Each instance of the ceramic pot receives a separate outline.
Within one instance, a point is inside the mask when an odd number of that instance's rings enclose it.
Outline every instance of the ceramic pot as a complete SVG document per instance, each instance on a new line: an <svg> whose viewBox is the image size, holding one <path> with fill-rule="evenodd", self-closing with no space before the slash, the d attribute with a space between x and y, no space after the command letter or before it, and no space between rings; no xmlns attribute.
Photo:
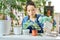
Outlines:
<svg viewBox="0 0 60 40"><path fill-rule="evenodd" d="M37 30L32 30L32 36L37 36L38 33Z"/></svg>

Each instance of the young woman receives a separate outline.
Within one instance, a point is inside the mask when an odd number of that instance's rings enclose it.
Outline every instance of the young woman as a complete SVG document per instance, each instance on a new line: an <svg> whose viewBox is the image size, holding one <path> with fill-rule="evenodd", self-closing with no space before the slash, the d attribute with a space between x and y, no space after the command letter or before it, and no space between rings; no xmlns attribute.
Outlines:
<svg viewBox="0 0 60 40"><path fill-rule="evenodd" d="M24 24L29 21L31 22L29 23L28 24L32 23L31 24L31 25L27 26L29 27L26 28L30 30L30 34L32 31L32 26L30 26L33 25L35 23L42 29L37 31L39 32L37 33L43 33L43 24L41 23L39 23L38 18L42 15L36 14L36 7L34 3L32 2L28 2L26 5L27 16L25 17L24 18L22 22L23 29L25 27Z"/></svg>

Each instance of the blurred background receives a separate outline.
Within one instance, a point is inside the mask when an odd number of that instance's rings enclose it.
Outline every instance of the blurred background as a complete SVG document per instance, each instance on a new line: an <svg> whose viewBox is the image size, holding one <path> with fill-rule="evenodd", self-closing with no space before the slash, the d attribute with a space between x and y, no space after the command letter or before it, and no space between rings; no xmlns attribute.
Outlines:
<svg viewBox="0 0 60 40"><path fill-rule="evenodd" d="M17 26L21 26L22 21L23 17L27 16L26 15L26 9L25 11L26 2L31 1L31 0L4 0L0 0L0 20L10 20L11 22L11 26L13 27L19 25ZM60 5L59 4L60 0L32 0L33 1L36 5L37 9L37 13L44 15L44 13L45 9L43 9L47 7L45 6L51 6L54 7L50 10L54 11L52 13L55 20L57 24L57 31L59 26L60 26L60 17L59 19L60 15ZM12 27L12 29L13 29L13 28Z"/></svg>

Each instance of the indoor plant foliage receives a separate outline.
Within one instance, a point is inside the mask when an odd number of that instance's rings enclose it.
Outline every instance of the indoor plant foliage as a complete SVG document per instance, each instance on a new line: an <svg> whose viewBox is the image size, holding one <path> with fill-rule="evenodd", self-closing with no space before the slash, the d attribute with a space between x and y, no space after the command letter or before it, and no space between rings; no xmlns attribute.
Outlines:
<svg viewBox="0 0 60 40"><path fill-rule="evenodd" d="M39 19L38 19L40 23L43 23L43 25L46 21L51 22L52 20L52 16L46 17L48 16L42 16L44 17L39 17Z"/></svg>
<svg viewBox="0 0 60 40"><path fill-rule="evenodd" d="M9 10L10 12L12 8L15 9L19 9L17 10L22 11L23 10L22 5L25 4L26 0L0 0L0 10L3 10L4 13L9 14L10 13ZM6 12L5 13L5 11L6 11Z"/></svg>
<svg viewBox="0 0 60 40"><path fill-rule="evenodd" d="M14 8L14 9L18 9L20 11L24 10L23 9L23 5L27 4L25 3L32 0L0 0L0 9L2 9L3 7L4 12L7 7L8 4L10 7L9 9ZM43 3L43 6L45 4L47 0L37 0L33 2L37 5L36 6L40 7ZM41 3L42 3L42 4L41 5Z"/></svg>
<svg viewBox="0 0 60 40"><path fill-rule="evenodd" d="M23 24L23 29L27 29L30 25L32 28L33 29L40 30L40 28L38 24L34 22L35 23L30 22L30 20L27 21L27 22Z"/></svg>

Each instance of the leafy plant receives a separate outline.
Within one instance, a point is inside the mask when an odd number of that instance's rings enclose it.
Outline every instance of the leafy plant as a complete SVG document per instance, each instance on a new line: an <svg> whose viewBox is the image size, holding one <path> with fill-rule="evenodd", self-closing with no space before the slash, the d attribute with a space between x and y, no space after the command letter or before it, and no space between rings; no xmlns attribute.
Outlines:
<svg viewBox="0 0 60 40"><path fill-rule="evenodd" d="M23 9L21 5L20 6L20 2L19 2L19 6L16 2L18 2L20 0L8 0L6 1L8 5L9 4L12 8L18 9L20 11Z"/></svg>
<svg viewBox="0 0 60 40"><path fill-rule="evenodd" d="M38 24L36 23L35 22L32 26L32 28L37 30L41 30Z"/></svg>
<svg viewBox="0 0 60 40"><path fill-rule="evenodd" d="M31 29L41 30L37 23L33 23L29 21L31 20L28 20L27 22L23 24L23 28L26 29L30 26L33 28Z"/></svg>
<svg viewBox="0 0 60 40"><path fill-rule="evenodd" d="M15 20L17 20L16 16L12 13L9 13L10 17L14 19Z"/></svg>
<svg viewBox="0 0 60 40"><path fill-rule="evenodd" d="M43 25L46 21L51 22L52 20L52 16L46 17L48 16L42 16L44 17L39 17L39 19L38 19L40 23L43 23Z"/></svg>
<svg viewBox="0 0 60 40"><path fill-rule="evenodd" d="M23 10L22 6L22 2L23 4L27 1L25 0L0 0L0 11L1 13L6 15L10 15L11 18L16 19L15 15L12 13L11 12L12 7L14 9L19 9L17 10L22 11ZM19 4L16 3L17 1L18 3ZM9 6L10 6L10 7L9 8Z"/></svg>

